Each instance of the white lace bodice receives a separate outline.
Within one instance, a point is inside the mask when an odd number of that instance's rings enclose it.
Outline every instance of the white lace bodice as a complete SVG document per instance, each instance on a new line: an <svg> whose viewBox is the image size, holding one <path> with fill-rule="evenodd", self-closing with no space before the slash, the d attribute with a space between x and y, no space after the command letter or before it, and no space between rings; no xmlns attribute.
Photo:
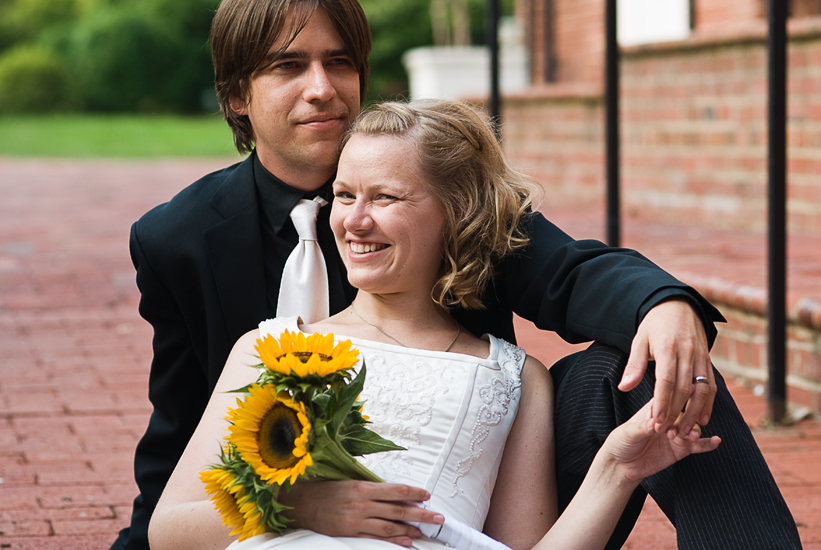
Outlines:
<svg viewBox="0 0 821 550"><path fill-rule="evenodd" d="M339 340L350 340L367 365L367 375L362 398L365 402L363 412L372 422L371 429L408 450L374 454L359 458L361 462L386 481L422 487L431 493L430 508L482 530L507 437L516 415L521 392L521 371L525 357L523 349L489 335L490 353L487 360L460 354L412 349L339 335ZM298 331L297 318L277 318L260 323L261 334L277 337L285 330Z"/></svg>

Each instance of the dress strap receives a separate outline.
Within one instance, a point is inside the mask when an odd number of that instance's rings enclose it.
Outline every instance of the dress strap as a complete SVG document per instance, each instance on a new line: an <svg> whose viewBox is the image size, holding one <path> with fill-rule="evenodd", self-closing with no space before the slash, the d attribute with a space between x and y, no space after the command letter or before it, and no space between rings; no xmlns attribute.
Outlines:
<svg viewBox="0 0 821 550"><path fill-rule="evenodd" d="M488 334L490 345L490 359L497 361L506 377L513 387L518 387L521 383L521 373L526 357L526 353L524 349L492 335Z"/></svg>

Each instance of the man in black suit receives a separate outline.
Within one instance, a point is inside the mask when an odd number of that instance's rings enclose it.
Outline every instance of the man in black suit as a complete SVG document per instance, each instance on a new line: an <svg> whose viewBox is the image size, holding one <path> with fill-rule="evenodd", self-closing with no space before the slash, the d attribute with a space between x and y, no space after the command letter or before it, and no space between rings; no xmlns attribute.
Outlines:
<svg viewBox="0 0 821 550"><path fill-rule="evenodd" d="M266 318L275 316L283 265L298 238L288 213L300 199L321 196L330 201L329 186L335 174L340 138L358 112L366 90L370 36L365 16L356 0L223 0L214 18L211 37L217 95L239 151L251 153L245 161L206 176L142 217L132 228L130 246L141 294L140 313L155 329L149 391L154 411L135 456L135 475L141 494L135 499L131 527L123 530L112 548L146 549L149 518L170 474L198 422L234 341ZM537 213L530 219L530 248L504 262L486 299L486 310L454 312L463 325L476 334L489 332L513 341L512 311L573 342L596 340L613 358L606 388L644 388L643 400L656 393L654 411L658 430L679 429L684 435L696 423L710 422L716 381L707 353L721 315L696 293L633 251L612 249L594 241L574 241ZM419 532L398 520L430 521L430 513L401 503L416 496L414 489L350 482L308 484L289 493L294 502L323 500L325 506L296 506L295 525L338 536L371 536L405 544ZM346 308L356 293L348 283L328 225L329 207L321 208L317 225L318 241L326 260L331 314ZM597 372L586 366L585 357L601 358L593 353L560 364L569 397L579 385L579 372ZM764 464L747 430L748 451ZM676 426L673 422L686 403L685 418ZM584 431L576 417L566 424ZM693 377L704 378L705 384L692 384ZM579 400L568 398L568 408Z"/></svg>

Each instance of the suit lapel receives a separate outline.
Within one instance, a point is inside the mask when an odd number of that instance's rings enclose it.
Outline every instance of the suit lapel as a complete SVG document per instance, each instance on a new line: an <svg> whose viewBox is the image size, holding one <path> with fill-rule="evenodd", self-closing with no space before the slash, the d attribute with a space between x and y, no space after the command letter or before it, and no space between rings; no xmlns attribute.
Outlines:
<svg viewBox="0 0 821 550"><path fill-rule="evenodd" d="M261 229L257 199L253 175L253 155L238 165L236 170L227 176L223 184L211 200L211 205L224 217L223 221L205 232L206 245L219 299L231 342L264 320L267 314Z"/></svg>

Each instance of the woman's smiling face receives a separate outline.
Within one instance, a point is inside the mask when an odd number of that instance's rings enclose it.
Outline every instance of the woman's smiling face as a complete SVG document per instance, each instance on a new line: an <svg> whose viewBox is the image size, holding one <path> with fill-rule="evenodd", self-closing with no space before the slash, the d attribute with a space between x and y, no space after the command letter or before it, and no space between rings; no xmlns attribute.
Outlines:
<svg viewBox="0 0 821 550"><path fill-rule="evenodd" d="M438 278L442 260L444 215L420 172L414 146L402 138L384 135L372 136L354 134L341 153L336 179L333 185L334 199L330 221L342 259L347 269L349 281L355 287L374 294L387 294L411 291L422 291L429 293Z"/></svg>

